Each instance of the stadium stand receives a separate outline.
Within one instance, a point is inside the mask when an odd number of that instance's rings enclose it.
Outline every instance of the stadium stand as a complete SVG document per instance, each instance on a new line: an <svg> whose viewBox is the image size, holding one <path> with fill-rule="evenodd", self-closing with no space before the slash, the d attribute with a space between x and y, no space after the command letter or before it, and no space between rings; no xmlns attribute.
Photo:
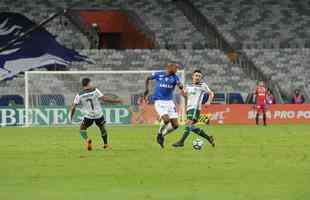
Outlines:
<svg viewBox="0 0 310 200"><path fill-rule="evenodd" d="M35 0L31 1L21 0L10 1L4 0L0 2L0 11L24 13L28 17L38 23L49 16L60 8L66 8L79 2L78 8L91 9L117 9L134 11L154 33L160 49L146 50L127 50L123 51L109 50L89 50L90 44L86 36L81 33L65 16L55 19L47 25L47 30L57 36L58 41L66 46L75 50L79 49L82 54L87 55L97 63L93 65L91 64L74 63L69 66L68 70L145 70L158 69L169 61L181 62L190 71L197 66L202 68L208 75L208 82L215 91L241 91L247 93L254 88L255 82L249 78L250 70L247 75L241 70L240 63L232 64L221 50L205 49L206 37L200 33L184 15L172 0L96 0L92 1L86 0L70 0L48 1ZM289 94L296 88L309 88L310 84L308 78L310 74L308 68L310 63L309 56L309 49L299 47L308 45L310 33L308 28L310 24L309 1L278 0L246 1L238 0L234 1L196 0L190 0L204 15L207 19L211 21L231 44L242 43L243 50L246 54L262 72L280 85L282 90ZM0 82L0 94L14 95L19 94L24 97L24 79L22 74L10 81ZM282 47L296 47L291 49ZM66 93L65 89L61 92Z"/></svg>
<svg viewBox="0 0 310 200"><path fill-rule="evenodd" d="M14 12L21 13L30 19L38 23L39 23L53 14L57 12L56 7L51 6L48 1L32 0L34 1L16 0L13 1L5 0L0 2L0 12ZM90 44L86 36L85 36L65 17L61 17L56 19L55 19L50 22L45 26L48 31L54 35L56 35L59 42L69 48L78 49L89 48Z"/></svg>
<svg viewBox="0 0 310 200"><path fill-rule="evenodd" d="M206 73L206 78L212 89L219 92L223 91L227 92L240 91L246 93L251 92L255 85L255 81L250 80L241 70L238 66L232 65L224 54L219 50L210 50L181 50L177 51L161 50L127 50L123 51L109 50L82 50L81 53L87 55L92 59L96 61L96 64L86 64L74 63L70 66L69 70L88 70L92 71L101 70L157 70L162 69L165 64L172 61L182 63L186 69L187 73L186 75L187 80L190 80L191 72L193 69L200 68ZM21 75L12 81L0 82L0 94L19 94L24 96L24 77ZM74 94L70 90L73 88L79 87L76 80L72 82L76 86L68 85L64 86L58 85L57 80L45 80L48 81L52 81L55 88L62 88L62 90L57 93L70 95L64 98L72 100ZM129 81L125 85L131 84L133 89L135 90L138 80L132 79L124 79L124 81ZM106 77L108 82L104 83L100 82L100 85L106 85L111 81L107 75ZM51 91L40 92L46 94L53 93L53 87L49 87ZM144 86L144 79L140 80L140 85ZM46 90L46 88L41 88L42 90ZM59 84L63 84L60 81Z"/></svg>
<svg viewBox="0 0 310 200"><path fill-rule="evenodd" d="M203 69L207 76L207 80L214 90L219 91L239 91L250 92L255 83L249 79L247 77L238 66L230 64L228 57L219 50L212 50L208 49L204 50L185 50L171 51L161 49L163 50L128 50L124 51L104 50L99 51L95 50L85 50L81 52L89 56L96 61L96 65L83 65L79 66L80 70L87 68L89 70L102 70L102 66L108 70L134 70L141 69L148 70L161 69L168 62L172 61L182 63L187 71L187 80L189 80L191 75L190 72L197 67Z"/></svg>
<svg viewBox="0 0 310 200"><path fill-rule="evenodd" d="M216 25L225 38L231 43L242 43L244 48L266 48L305 47L305 46L309 47L309 39L310 33L309 28L310 22L309 1L277 0L262 0L258 1L252 0L237 0L233 1L227 0L220 1L214 0L190 0L212 23Z"/></svg>
<svg viewBox="0 0 310 200"><path fill-rule="evenodd" d="M68 1L61 0L53 2L56 6L64 8L79 2L79 6L76 8L99 9L120 9L134 11L145 23L155 34L156 41L158 42L161 48L173 48L171 49L180 48L192 48L200 44L205 44L205 38L187 19L183 14L176 6L174 2L170 0L160 0L156 1L150 0L139 1L135 0L93 1L90 3L89 1L77 0Z"/></svg>
<svg viewBox="0 0 310 200"><path fill-rule="evenodd" d="M150 0L142 1L131 0L99 1L94 1L90 2L85 0L74 0L70 1L66 0L54 1L42 1L38 0L32 1L26 1L22 0L10 1L0 1L0 11L24 13L28 18L38 23L57 11L57 8L67 8L79 2L78 8L93 9L121 9L134 11L139 16L154 33L157 41L162 48L191 48L205 43L205 38L187 19L171 0L166 0L154 1ZM58 41L70 48L79 49L89 48L90 46L89 42L86 36L81 33L66 17L62 17L54 20L47 25L47 30L53 34L58 36Z"/></svg>
<svg viewBox="0 0 310 200"><path fill-rule="evenodd" d="M310 78L310 72L309 68L310 64L310 49L247 49L245 51L250 58L254 61L257 66L261 68L263 72L269 76L273 80L279 82L280 87L284 90L289 94L290 94L297 88L303 89L304 86L309 87L310 85L309 76Z"/></svg>
<svg viewBox="0 0 310 200"><path fill-rule="evenodd" d="M24 100L22 96L18 95L4 95L0 96L0 106L9 106L18 105L22 105L24 104Z"/></svg>

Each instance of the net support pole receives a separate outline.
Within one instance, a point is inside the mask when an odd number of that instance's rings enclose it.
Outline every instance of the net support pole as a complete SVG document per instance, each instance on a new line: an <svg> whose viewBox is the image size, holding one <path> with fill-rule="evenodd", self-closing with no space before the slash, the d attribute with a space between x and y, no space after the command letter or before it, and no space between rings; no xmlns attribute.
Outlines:
<svg viewBox="0 0 310 200"><path fill-rule="evenodd" d="M24 127L29 127L29 95L28 82L29 78L28 73L30 72L25 72L25 99L24 97L25 101L25 120Z"/></svg>

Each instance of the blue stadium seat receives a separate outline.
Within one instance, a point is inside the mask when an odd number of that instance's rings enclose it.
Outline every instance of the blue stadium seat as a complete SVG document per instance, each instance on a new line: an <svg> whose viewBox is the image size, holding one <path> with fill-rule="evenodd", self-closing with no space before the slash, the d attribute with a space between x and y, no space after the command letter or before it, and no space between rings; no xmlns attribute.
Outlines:
<svg viewBox="0 0 310 200"><path fill-rule="evenodd" d="M225 104L226 102L225 95L226 97L225 93L215 93L214 96L213 103L216 104Z"/></svg>
<svg viewBox="0 0 310 200"><path fill-rule="evenodd" d="M228 103L231 104L244 104L244 101L242 95L239 93L228 93Z"/></svg>
<svg viewBox="0 0 310 200"><path fill-rule="evenodd" d="M24 105L24 98L22 96L18 95L2 95L4 96L0 96L0 106L5 106L20 105Z"/></svg>

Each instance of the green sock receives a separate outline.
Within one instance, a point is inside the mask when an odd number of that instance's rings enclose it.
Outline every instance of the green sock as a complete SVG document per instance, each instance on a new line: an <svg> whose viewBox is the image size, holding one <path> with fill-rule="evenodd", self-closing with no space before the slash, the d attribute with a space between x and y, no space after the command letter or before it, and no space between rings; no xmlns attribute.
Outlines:
<svg viewBox="0 0 310 200"><path fill-rule="evenodd" d="M186 139L190 134L190 127L188 126L186 126L183 134L179 142L184 143Z"/></svg>
<svg viewBox="0 0 310 200"><path fill-rule="evenodd" d="M108 144L108 135L106 130L103 124L100 128L101 136L104 143L104 144Z"/></svg>
<svg viewBox="0 0 310 200"><path fill-rule="evenodd" d="M193 126L191 130L198 135L208 140L209 138L209 136L201 129L197 127L195 127Z"/></svg>
<svg viewBox="0 0 310 200"><path fill-rule="evenodd" d="M80 135L82 139L87 140L88 138L86 130L80 130Z"/></svg>

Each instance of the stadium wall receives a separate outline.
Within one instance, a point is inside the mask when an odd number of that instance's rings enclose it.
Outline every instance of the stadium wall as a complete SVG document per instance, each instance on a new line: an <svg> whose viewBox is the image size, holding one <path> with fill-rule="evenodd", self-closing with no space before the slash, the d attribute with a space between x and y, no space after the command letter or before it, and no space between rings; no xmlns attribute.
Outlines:
<svg viewBox="0 0 310 200"><path fill-rule="evenodd" d="M117 125L126 125L133 124L135 125L158 124L158 118L153 105L142 104L136 107L124 105L103 106L103 111L108 124ZM201 113L206 115L211 116L209 124L217 124L221 125L228 124L253 125L255 124L255 112L252 105L243 105L239 104L225 105L217 105L213 104L204 109ZM303 104L299 105L293 104L276 104L269 107L267 113L267 124L305 124L310 123L310 104ZM81 111L78 109L73 123L69 123L68 118L68 107L64 106L43 106L31 109L30 113L32 126L48 126L50 127L57 126L78 125L82 119ZM9 107L0 107L0 127L11 126L23 126L25 121L25 111L24 107Z"/></svg>
<svg viewBox="0 0 310 200"><path fill-rule="evenodd" d="M129 18L125 12L118 10L79 10L79 14L82 18L85 24L90 27L94 23L98 24L100 31L101 42L100 47L106 47L107 43L105 35L109 33L118 33L120 36L120 49L149 49L154 48L154 43L143 34L145 33L140 32L136 26L130 22Z"/></svg>
<svg viewBox="0 0 310 200"><path fill-rule="evenodd" d="M254 109L253 105L248 105L233 104L229 105L212 105L204 109L202 113L207 114L211 114L210 124L235 124L248 125L255 124L255 120L256 112ZM274 104L268 107L266 112L267 118L267 124L303 124L310 123L310 104Z"/></svg>

